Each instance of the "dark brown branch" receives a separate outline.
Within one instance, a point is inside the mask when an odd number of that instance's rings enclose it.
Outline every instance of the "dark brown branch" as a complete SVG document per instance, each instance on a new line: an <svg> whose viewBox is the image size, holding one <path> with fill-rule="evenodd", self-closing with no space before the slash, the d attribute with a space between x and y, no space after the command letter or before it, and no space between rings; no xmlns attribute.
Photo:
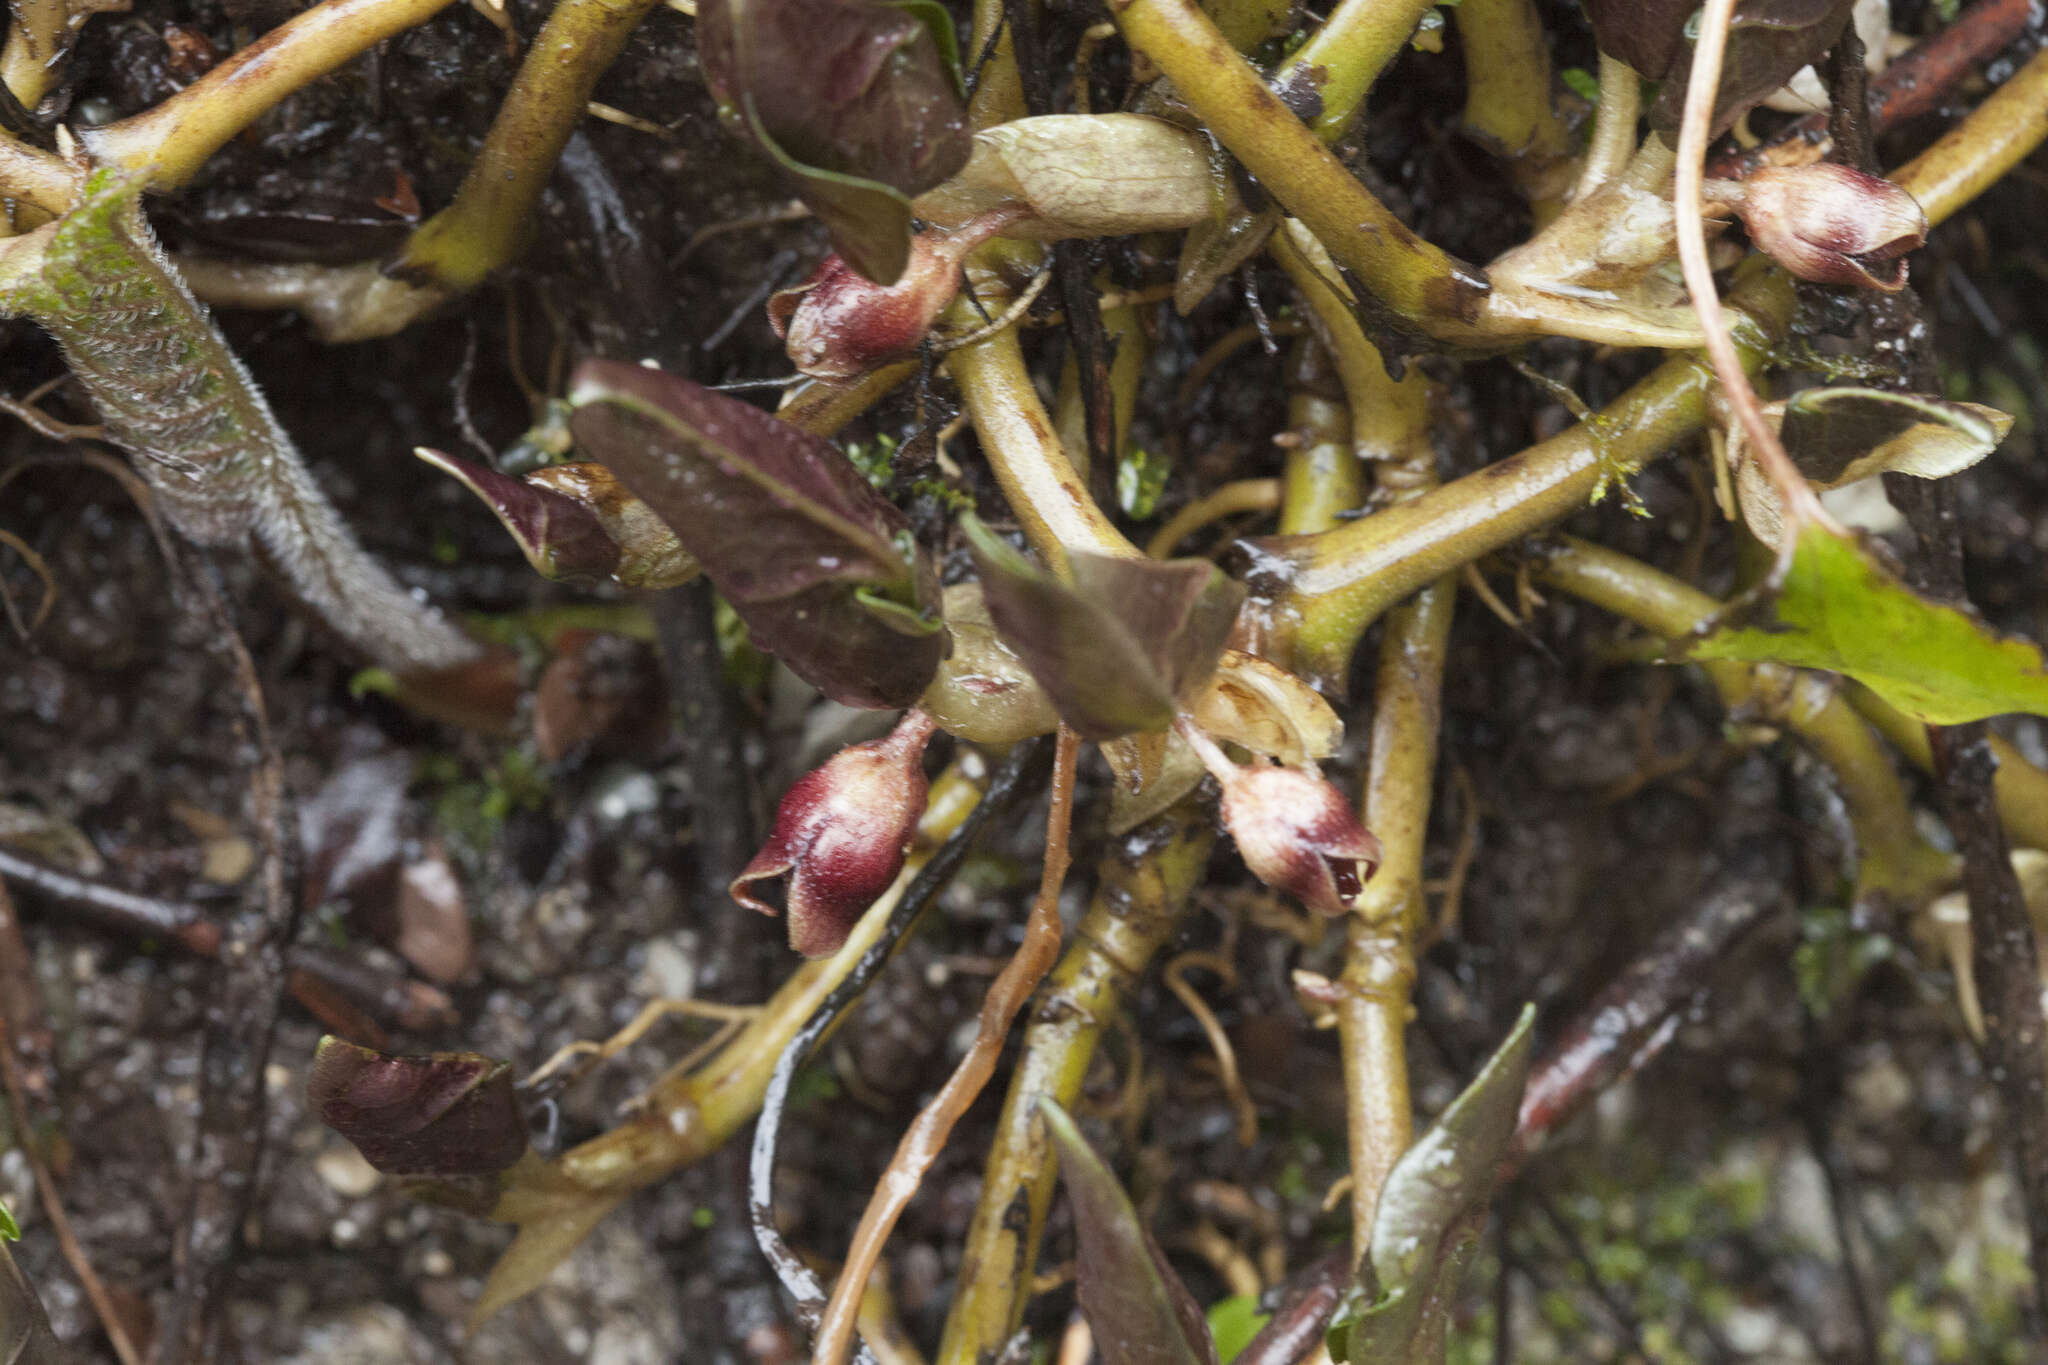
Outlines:
<svg viewBox="0 0 2048 1365"><path fill-rule="evenodd" d="M69 873L0 847L0 875L27 894L29 904L64 910L72 920L138 944L163 943L207 959L219 957L222 938L220 927L192 903L145 895ZM287 963L294 972L303 972L377 1018L413 1031L430 1032L450 1027L457 1016L445 992L351 955L317 945L299 944L288 950Z"/></svg>
<svg viewBox="0 0 2048 1365"><path fill-rule="evenodd" d="M767 962L760 949L772 941L759 934L752 917L730 914L729 884L751 858L757 842L751 788L743 745L745 732L734 696L725 679L724 661L717 639L714 593L708 581L702 579L650 598L675 724L691 777L690 796L696 872L695 889L700 917L714 927L706 983L730 998L750 998L764 992Z"/></svg>
<svg viewBox="0 0 2048 1365"><path fill-rule="evenodd" d="M1979 0L1952 24L1899 57L1870 85L1873 137L1931 111L1966 76L2020 37L2031 20L2034 0ZM1710 163L1709 175L1737 180L1768 164L1785 159L1793 143L1812 149L1788 158L1797 161L1822 159L1828 154L1829 115L1817 113L1795 121L1756 148L1719 155Z"/></svg>
<svg viewBox="0 0 2048 1365"><path fill-rule="evenodd" d="M1269 1320L1236 1357L1235 1365L1291 1365L1305 1358L1321 1339L1354 1277L1345 1255L1339 1252L1314 1263L1291 1279L1282 1289L1281 1301Z"/></svg>
<svg viewBox="0 0 2048 1365"><path fill-rule="evenodd" d="M260 871L247 890L250 913L241 916L222 944L220 982L209 994L199 1077L199 1119L188 1163L191 1183L172 1253L173 1305L161 1326L155 1359L162 1365L214 1361L214 1310L227 1283L255 1193L266 1136L266 1069L288 980L287 951L297 929L301 902L289 892L288 851L296 842L286 801L282 758L270 728L261 682L209 564L186 576L197 627L208 631L218 660L230 669L243 705L234 725L238 749L250 755L248 816L257 833Z"/></svg>
<svg viewBox="0 0 2048 1365"><path fill-rule="evenodd" d="M1791 905L1789 866L1775 842L1754 841L1739 848L1727 873L1703 896L1692 914L1662 935L1589 1004L1537 1062L1525 1089L1517 1131L1502 1175L1518 1170L1554 1130L1582 1110L1594 1097L1656 1056L1674 1034L1679 1014L1707 988L1713 969L1750 930Z"/></svg>

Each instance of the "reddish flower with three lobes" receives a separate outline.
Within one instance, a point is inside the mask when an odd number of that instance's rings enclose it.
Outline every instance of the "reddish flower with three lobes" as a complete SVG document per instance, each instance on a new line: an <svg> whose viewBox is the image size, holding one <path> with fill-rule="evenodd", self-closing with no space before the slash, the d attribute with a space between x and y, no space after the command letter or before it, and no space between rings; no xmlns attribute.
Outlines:
<svg viewBox="0 0 2048 1365"><path fill-rule="evenodd" d="M937 725L921 711L911 710L889 736L848 747L794 783L781 800L769 839L729 887L735 901L771 916L777 910L749 893L754 882L788 875L787 911L791 947L806 957L824 956L843 946L855 922L898 877L927 802L928 786L920 761Z"/></svg>
<svg viewBox="0 0 2048 1365"><path fill-rule="evenodd" d="M1292 895L1310 908L1331 916L1349 913L1382 856L1379 841L1362 825L1348 800L1334 785L1313 771L1258 761L1242 766L1231 761L1214 741L1184 717L1178 729L1223 788L1222 817L1246 864L1263 883Z"/></svg>

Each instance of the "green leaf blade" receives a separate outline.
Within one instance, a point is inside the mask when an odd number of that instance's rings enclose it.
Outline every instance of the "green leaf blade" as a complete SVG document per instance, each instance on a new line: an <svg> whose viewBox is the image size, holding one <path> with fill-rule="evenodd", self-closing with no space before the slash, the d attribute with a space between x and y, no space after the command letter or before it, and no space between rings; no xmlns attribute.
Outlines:
<svg viewBox="0 0 2048 1365"><path fill-rule="evenodd" d="M1755 663L1773 662L1840 673L1860 681L1892 704L1928 723L1956 724L2014 712L2048 715L2048 661L2034 643L1997 634L1977 617L1958 608L1929 601L1908 588L1856 544L1817 526L1804 529L1781 591L1774 600L1731 611L1682 649L1687 658Z"/></svg>
<svg viewBox="0 0 2048 1365"><path fill-rule="evenodd" d="M1202 1312L1143 1225L1117 1179L1062 1108L1049 1098L1040 1098L1039 1111L1060 1157L1060 1176L1073 1207L1077 1231L1077 1293L1104 1365L1219 1365L1217 1352Z"/></svg>

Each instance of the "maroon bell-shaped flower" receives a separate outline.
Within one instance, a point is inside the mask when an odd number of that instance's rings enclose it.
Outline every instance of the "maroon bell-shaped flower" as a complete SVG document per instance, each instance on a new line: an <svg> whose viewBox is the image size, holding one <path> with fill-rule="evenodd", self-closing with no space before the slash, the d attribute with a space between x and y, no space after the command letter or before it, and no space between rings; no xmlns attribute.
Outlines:
<svg viewBox="0 0 2048 1365"><path fill-rule="evenodd" d="M1266 884L1296 897L1305 905L1331 917L1349 912L1378 864L1382 852L1378 840L1362 825L1343 793L1316 772L1259 761L1244 766L1233 763L1205 734L1185 720L1179 728L1223 788L1222 818L1248 867Z"/></svg>
<svg viewBox="0 0 2048 1365"><path fill-rule="evenodd" d="M1738 212L1754 244L1801 278L1834 285L1868 287L1894 293L1907 281L1906 255L1923 244L1929 228L1925 212L1910 193L1888 180L1834 162L1759 169L1737 185L1718 181L1709 195Z"/></svg>
<svg viewBox="0 0 2048 1365"><path fill-rule="evenodd" d="M850 746L797 781L783 797L768 840L730 886L731 894L741 904L773 916L775 908L748 893L754 882L788 874L787 910L791 948L809 958L827 955L843 945L856 921L899 875L927 801L928 787L920 759L937 725L921 711L911 710L888 737Z"/></svg>

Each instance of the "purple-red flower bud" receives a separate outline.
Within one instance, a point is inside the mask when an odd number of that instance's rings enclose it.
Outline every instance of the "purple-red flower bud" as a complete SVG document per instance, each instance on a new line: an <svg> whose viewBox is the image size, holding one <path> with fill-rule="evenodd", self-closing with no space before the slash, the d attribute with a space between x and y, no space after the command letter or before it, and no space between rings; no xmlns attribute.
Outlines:
<svg viewBox="0 0 2048 1365"><path fill-rule="evenodd" d="M1892 293L1904 287L1907 277L1906 255L1923 244L1929 227L1924 210L1910 193L1886 179L1835 162L1759 169L1722 197L1740 215L1754 244L1801 278L1834 285L1870 287Z"/></svg>
<svg viewBox="0 0 2048 1365"><path fill-rule="evenodd" d="M959 289L961 262L970 251L1020 216L1015 208L990 212L952 231L930 230L913 237L909 262L897 283L884 286L867 279L836 254L827 257L804 284L774 294L767 304L770 321L799 372L820 379L849 379L914 351Z"/></svg>
<svg viewBox="0 0 2048 1365"><path fill-rule="evenodd" d="M777 911L748 892L754 882L788 874L787 912L791 947L808 958L830 954L843 944L860 916L900 874L927 800L928 786L920 760L936 726L931 717L912 709L889 736L846 748L793 784L780 803L771 835L729 888L736 901L768 915Z"/></svg>
<svg viewBox="0 0 2048 1365"><path fill-rule="evenodd" d="M1331 916L1349 912L1380 859L1380 843L1360 822L1345 797L1327 779L1299 769L1259 763L1238 768L1224 785L1222 817L1248 867L1266 884L1293 895L1310 908Z"/></svg>
<svg viewBox="0 0 2048 1365"><path fill-rule="evenodd" d="M1177 728L1223 788L1222 818L1249 869L1265 884L1292 895L1310 908L1333 917L1351 911L1382 854L1378 840L1364 827L1339 789L1314 771L1256 761L1248 765L1234 764L1210 738L1184 716Z"/></svg>

